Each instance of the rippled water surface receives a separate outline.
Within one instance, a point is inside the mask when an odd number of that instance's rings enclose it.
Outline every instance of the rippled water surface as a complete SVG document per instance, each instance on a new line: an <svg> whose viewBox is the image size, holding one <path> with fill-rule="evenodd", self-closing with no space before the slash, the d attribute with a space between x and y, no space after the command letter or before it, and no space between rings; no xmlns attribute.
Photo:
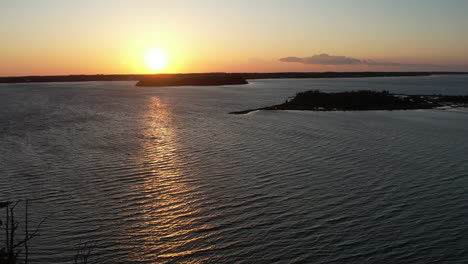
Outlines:
<svg viewBox="0 0 468 264"><path fill-rule="evenodd" d="M29 244L33 263L72 263L78 243L89 242L94 246L93 257L100 263L435 263L467 263L468 253L468 112L433 110L400 111L336 112L259 111L246 115L228 115L227 112L278 104L299 91L314 89L333 91L362 89L387 90L396 93L431 94L468 94L468 76L434 76L430 77L355 79L255 80L244 86L155 88L135 88L133 82L53 83L0 85L0 200L32 199L31 212L33 224L46 217L40 235Z"/></svg>

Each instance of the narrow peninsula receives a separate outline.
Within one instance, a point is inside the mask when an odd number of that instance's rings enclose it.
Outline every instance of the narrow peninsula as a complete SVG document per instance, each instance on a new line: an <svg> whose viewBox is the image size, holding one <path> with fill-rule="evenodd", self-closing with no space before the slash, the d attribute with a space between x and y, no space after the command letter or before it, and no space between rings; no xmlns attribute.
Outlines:
<svg viewBox="0 0 468 264"><path fill-rule="evenodd" d="M333 93L325 93L317 90L303 92L297 93L294 97L287 100L282 104L266 107L235 112L229 114L246 114L253 111L260 110L299 110L322 111L353 111L386 110L403 110L430 109L444 107L466 107L468 102L468 95L464 96L428 95L413 95L391 94L387 91L378 92L365 90Z"/></svg>

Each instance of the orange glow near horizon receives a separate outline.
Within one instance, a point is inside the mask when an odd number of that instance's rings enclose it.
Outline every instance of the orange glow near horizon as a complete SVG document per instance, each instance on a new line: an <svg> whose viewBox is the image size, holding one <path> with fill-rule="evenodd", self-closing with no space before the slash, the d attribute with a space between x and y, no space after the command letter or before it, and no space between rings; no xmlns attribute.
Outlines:
<svg viewBox="0 0 468 264"><path fill-rule="evenodd" d="M202 5L196 1L144 1L138 4L128 0L114 2L110 0L95 1L87 0L69 2L54 0L36 1L0 1L0 34L2 38L0 53L0 76L92 74L140 74L165 73L244 72L401 71L468 71L468 36L466 32L468 0L443 5L436 1L416 0L406 7L393 1L368 1L350 0L338 5L332 1L298 1L296 5L287 1L264 1L268 5L258 4L253 5L248 0L228 1L204 1ZM337 57L343 56L361 61L373 61L379 63L315 63L281 62L280 59L289 57L308 58L325 53ZM167 56L166 64L160 55L146 55L152 50L159 50Z"/></svg>

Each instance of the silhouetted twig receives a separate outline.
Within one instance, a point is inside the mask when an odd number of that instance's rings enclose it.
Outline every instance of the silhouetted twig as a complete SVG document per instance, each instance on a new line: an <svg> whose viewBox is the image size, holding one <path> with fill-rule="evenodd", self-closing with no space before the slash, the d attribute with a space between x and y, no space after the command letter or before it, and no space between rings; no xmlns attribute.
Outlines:
<svg viewBox="0 0 468 264"><path fill-rule="evenodd" d="M16 220L15 215L15 211L16 207L21 200L16 201L15 203L9 202L0 202L0 208L5 208L6 213L5 224L5 247L0 248L0 264L16 264L19 257L22 252L20 248L23 244L25 249L24 256L24 263L27 264L29 259L29 252L28 241L35 237L39 235L40 228L45 221L48 217L43 218L34 231L30 234L29 227L29 199L25 199L25 204L24 227L24 236L22 240L16 241L17 236L16 232L19 228L20 222ZM0 220L0 226L4 223Z"/></svg>

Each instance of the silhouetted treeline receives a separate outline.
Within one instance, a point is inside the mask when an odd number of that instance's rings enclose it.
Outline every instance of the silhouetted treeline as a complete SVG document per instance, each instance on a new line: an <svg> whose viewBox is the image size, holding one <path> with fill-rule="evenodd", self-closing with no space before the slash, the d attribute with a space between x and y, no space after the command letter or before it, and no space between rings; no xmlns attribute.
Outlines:
<svg viewBox="0 0 468 264"><path fill-rule="evenodd" d="M267 107L236 112L232 112L232 114L245 114L257 110L303 110L326 111L341 111L380 110L399 110L422 109L428 109L445 106L462 106L466 107L468 103L468 96L425 95L397 95L391 94L387 91L380 92L363 90L359 91L342 92L334 93L326 93L316 90L297 93L292 99L287 100L282 104Z"/></svg>
<svg viewBox="0 0 468 264"><path fill-rule="evenodd" d="M156 75L147 77L139 81L135 86L209 86L228 85L232 85L249 84L240 74L224 73L212 73L210 74L200 74L166 75Z"/></svg>
<svg viewBox="0 0 468 264"><path fill-rule="evenodd" d="M243 73L242 75L247 79L270 79L293 78L352 78L375 77L399 77L422 76L428 76L433 74L429 72L286 72L284 73Z"/></svg>
<svg viewBox="0 0 468 264"><path fill-rule="evenodd" d="M0 83L26 83L47 82L76 82L99 81L133 81L141 79L143 75L68 75L64 76L32 76L10 77L0 77Z"/></svg>
<svg viewBox="0 0 468 264"><path fill-rule="evenodd" d="M388 91L377 92L375 91L358 91L334 93L325 93L318 91L308 91L299 93L291 100L284 103L284 104L274 107L279 108L314 110L385 110L408 109L421 109L432 108L433 104L416 96L412 97L402 97L390 95Z"/></svg>
<svg viewBox="0 0 468 264"><path fill-rule="evenodd" d="M138 74L94 75L77 75L55 76L31 76L9 77L0 77L0 83L23 83L46 82L74 82L97 81L138 81L153 77L164 76L171 76L177 78L183 78L189 76L202 76L209 77L215 74L226 74L224 73L196 73L194 74ZM280 72L276 73L238 73L243 79L270 79L293 78L351 78L374 77L398 77L421 76L448 74L468 74L465 72Z"/></svg>

